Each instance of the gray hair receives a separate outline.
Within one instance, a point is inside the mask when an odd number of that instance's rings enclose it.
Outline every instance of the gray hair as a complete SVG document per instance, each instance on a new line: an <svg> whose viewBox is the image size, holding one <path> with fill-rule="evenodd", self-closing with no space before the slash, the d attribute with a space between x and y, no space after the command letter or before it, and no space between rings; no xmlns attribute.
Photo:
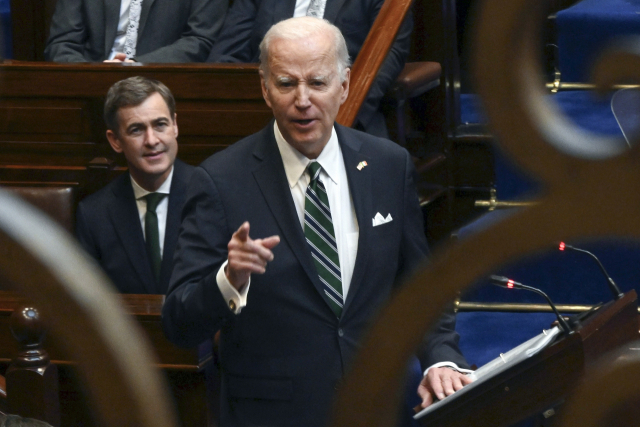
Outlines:
<svg viewBox="0 0 640 427"><path fill-rule="evenodd" d="M138 106L155 93L160 94L164 100L170 112L171 120L175 118L175 101L171 92L168 87L159 81L140 76L135 76L117 82L110 88L107 94L104 107L104 118L107 128L117 134L119 129L118 112L121 108Z"/></svg>
<svg viewBox="0 0 640 427"><path fill-rule="evenodd" d="M271 27L265 35L259 46L260 52L260 69L263 73L266 79L269 74L269 49L273 40L281 39L284 40L298 40L308 38L312 36L324 33L328 33L333 35L333 43L337 69L342 81L346 80L346 71L350 66L350 60L348 51L345 40L341 32L337 27L326 20L312 17L297 17L281 21Z"/></svg>

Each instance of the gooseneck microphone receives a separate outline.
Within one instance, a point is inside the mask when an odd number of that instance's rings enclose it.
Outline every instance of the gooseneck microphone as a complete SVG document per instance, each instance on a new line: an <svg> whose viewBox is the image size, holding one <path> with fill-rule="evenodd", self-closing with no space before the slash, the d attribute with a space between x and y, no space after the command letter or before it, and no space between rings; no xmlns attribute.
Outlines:
<svg viewBox="0 0 640 427"><path fill-rule="evenodd" d="M498 286L510 289L521 289L530 291L538 294L543 296L548 302L551 307L555 313L558 321L561 328L568 336L572 331L566 321L561 315L551 300L546 293L539 289L525 285L503 276L491 275L490 278L491 283Z"/></svg>
<svg viewBox="0 0 640 427"><path fill-rule="evenodd" d="M596 256L596 255L586 250L582 249L560 242L559 246L559 250L562 251L566 249L587 254L595 260L599 266L602 272L606 278L610 289L615 299L619 299L624 296L624 295L613 280L609 275L600 261Z"/></svg>

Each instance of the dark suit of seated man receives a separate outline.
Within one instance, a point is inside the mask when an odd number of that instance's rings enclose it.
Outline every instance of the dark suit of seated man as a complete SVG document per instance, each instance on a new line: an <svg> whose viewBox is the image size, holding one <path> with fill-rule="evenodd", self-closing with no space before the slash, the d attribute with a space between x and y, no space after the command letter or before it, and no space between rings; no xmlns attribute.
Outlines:
<svg viewBox="0 0 640 427"><path fill-rule="evenodd" d="M261 45L261 78L263 95L276 119L261 131L210 157L197 168L189 185L170 287L163 309L163 327L169 339L179 345L192 347L221 329L219 349L222 378L221 426L326 426L335 391L349 369L360 342L380 308L385 304L396 287L423 262L428 251L414 181L414 168L408 152L392 142L337 125L334 118L348 94L350 70L346 44L338 28L318 18L303 17L283 21L270 29ZM423 368L444 361L467 366L457 346L454 315L445 315L420 351ZM431 367L420 388L427 406L433 394L443 397L468 382L467 377L448 367Z"/></svg>
<svg viewBox="0 0 640 427"><path fill-rule="evenodd" d="M116 152L124 154L130 171L120 176L104 188L83 200L78 206L76 230L77 237L84 249L98 261L121 293L162 294L167 292L186 188L194 168L176 159L178 130L174 99L169 89L162 83L142 77L132 77L114 84L109 90L105 103L105 118L109 143Z"/></svg>
<svg viewBox="0 0 640 427"><path fill-rule="evenodd" d="M145 63L169 63L204 62L222 25L228 5L229 0L58 0L51 22L50 34L45 51L46 61L69 62L135 61Z"/></svg>
<svg viewBox="0 0 640 427"><path fill-rule="evenodd" d="M385 0L320 0L325 2L325 6L309 5L317 0L234 0L225 20L221 33L209 56L208 62L259 62L259 44L270 27L280 21L288 18L309 15L326 19L340 29L345 39L350 57L356 58ZM410 39L413 22L410 15L403 24L358 115L356 127L376 136L387 137L387 132L384 118L379 110L380 101L402 70L410 48Z"/></svg>

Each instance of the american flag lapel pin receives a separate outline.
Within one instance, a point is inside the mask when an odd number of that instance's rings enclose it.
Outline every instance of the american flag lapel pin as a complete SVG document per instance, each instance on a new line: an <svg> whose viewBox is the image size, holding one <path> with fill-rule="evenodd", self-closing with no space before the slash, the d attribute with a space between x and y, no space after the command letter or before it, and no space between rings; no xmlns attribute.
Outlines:
<svg viewBox="0 0 640 427"><path fill-rule="evenodd" d="M360 170L361 170L365 167L367 166L367 162L365 161L360 162L357 166L357 169Z"/></svg>

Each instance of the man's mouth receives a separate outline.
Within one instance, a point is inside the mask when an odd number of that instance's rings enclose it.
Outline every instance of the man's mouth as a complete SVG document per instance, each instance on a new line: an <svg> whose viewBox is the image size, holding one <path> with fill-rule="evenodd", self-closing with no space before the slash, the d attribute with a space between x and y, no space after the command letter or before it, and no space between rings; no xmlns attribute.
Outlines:
<svg viewBox="0 0 640 427"><path fill-rule="evenodd" d="M163 151L158 151L156 152L146 153L142 156L149 158L155 158L163 154L165 152Z"/></svg>
<svg viewBox="0 0 640 427"><path fill-rule="evenodd" d="M306 126L310 124L315 120L313 119L297 119L299 120L294 120L293 119L294 123L298 124L302 126Z"/></svg>

